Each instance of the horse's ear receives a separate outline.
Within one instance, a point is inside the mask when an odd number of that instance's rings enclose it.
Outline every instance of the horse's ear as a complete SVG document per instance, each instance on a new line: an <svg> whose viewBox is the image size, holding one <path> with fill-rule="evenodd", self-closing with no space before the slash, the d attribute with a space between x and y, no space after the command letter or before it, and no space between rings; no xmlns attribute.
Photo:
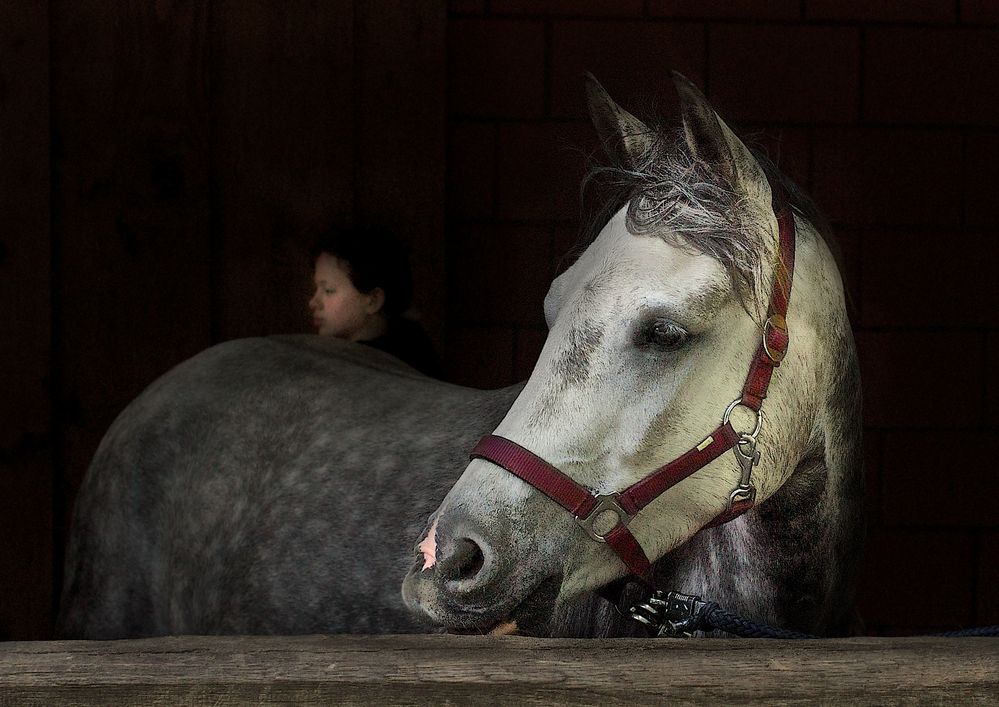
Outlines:
<svg viewBox="0 0 999 707"><path fill-rule="evenodd" d="M649 149L655 138L654 131L638 119L615 103L592 74L586 73L586 87L590 116L601 140L610 157L627 166L636 166Z"/></svg>
<svg viewBox="0 0 999 707"><path fill-rule="evenodd" d="M671 74L680 97L682 120L685 138L689 149L696 158L709 164L720 173L734 186L750 196L758 198L770 204L770 188L763 170L749 149L728 127L713 109L699 89L689 79L674 70Z"/></svg>

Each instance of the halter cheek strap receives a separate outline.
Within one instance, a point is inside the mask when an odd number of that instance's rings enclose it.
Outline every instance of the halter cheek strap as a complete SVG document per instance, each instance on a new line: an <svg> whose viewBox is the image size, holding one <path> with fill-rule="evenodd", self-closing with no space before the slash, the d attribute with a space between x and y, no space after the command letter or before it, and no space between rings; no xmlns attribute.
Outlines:
<svg viewBox="0 0 999 707"><path fill-rule="evenodd" d="M647 582L651 580L651 561L627 526L635 515L666 491L730 450L734 450L742 472L739 484L730 496L728 507L705 527L713 527L732 520L752 508L755 501L755 489L751 480L752 469L759 461L756 440L764 419L761 409L775 368L779 366L786 353L789 343L786 315L790 295L794 263L795 231L792 211L782 205L786 203L785 193L774 190L774 209L779 225L779 263L776 267L767 318L740 397L729 405L722 417L722 423L696 446L619 493L596 495L532 452L510 440L496 435L489 435L480 440L470 454L470 458L481 458L500 466L540 491L571 514L594 541L606 543L615 551L632 574ZM757 413L757 427L750 433L738 433L728 419L731 413L739 404ZM608 513L616 514L616 522L603 534L595 526Z"/></svg>

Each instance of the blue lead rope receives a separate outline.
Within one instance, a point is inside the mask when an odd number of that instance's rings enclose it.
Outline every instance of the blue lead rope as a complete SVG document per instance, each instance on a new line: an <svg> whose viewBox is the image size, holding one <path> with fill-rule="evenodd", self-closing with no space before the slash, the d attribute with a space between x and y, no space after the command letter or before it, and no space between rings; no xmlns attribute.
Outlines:
<svg viewBox="0 0 999 707"><path fill-rule="evenodd" d="M791 630L776 628L748 620L725 611L717 603L703 600L699 597L680 593L657 590L649 598L632 606L627 613L630 618L642 624L654 635L660 637L690 637L697 631L709 632L719 630L736 636L748 638L801 639L816 639L821 637ZM999 625L939 633L928 635L939 637L999 636Z"/></svg>

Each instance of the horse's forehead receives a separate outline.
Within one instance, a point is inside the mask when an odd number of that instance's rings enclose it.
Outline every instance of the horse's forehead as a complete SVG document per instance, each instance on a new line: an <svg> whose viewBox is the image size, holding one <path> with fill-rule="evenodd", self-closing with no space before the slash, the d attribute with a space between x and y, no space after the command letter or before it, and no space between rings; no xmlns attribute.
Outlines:
<svg viewBox="0 0 999 707"><path fill-rule="evenodd" d="M604 290L644 298L650 291L676 302L713 300L730 289L730 281L722 266L715 259L688 248L677 247L654 235L635 235L613 220L579 261L574 265L572 275L573 289L580 289L591 294Z"/></svg>

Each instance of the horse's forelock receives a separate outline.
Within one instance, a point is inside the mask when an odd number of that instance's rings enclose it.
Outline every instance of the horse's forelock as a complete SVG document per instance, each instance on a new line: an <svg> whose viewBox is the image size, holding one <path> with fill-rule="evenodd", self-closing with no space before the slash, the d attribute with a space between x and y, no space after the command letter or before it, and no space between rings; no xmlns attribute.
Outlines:
<svg viewBox="0 0 999 707"><path fill-rule="evenodd" d="M759 315L767 297L762 290L763 272L773 266L768 257L774 250L763 241L769 231L767 213L752 205L708 165L692 156L679 130L657 129L658 138L631 165L593 161L584 179L581 196L593 185L599 189L602 206L585 221L580 241L566 257L573 260L592 243L613 214L627 205L626 226L631 233L654 235L677 247L686 247L714 258L728 273L735 291L749 313ZM764 155L754 149L754 154L771 183L780 182L790 196L791 208L811 222L828 243L831 239L827 223L810 199Z"/></svg>

